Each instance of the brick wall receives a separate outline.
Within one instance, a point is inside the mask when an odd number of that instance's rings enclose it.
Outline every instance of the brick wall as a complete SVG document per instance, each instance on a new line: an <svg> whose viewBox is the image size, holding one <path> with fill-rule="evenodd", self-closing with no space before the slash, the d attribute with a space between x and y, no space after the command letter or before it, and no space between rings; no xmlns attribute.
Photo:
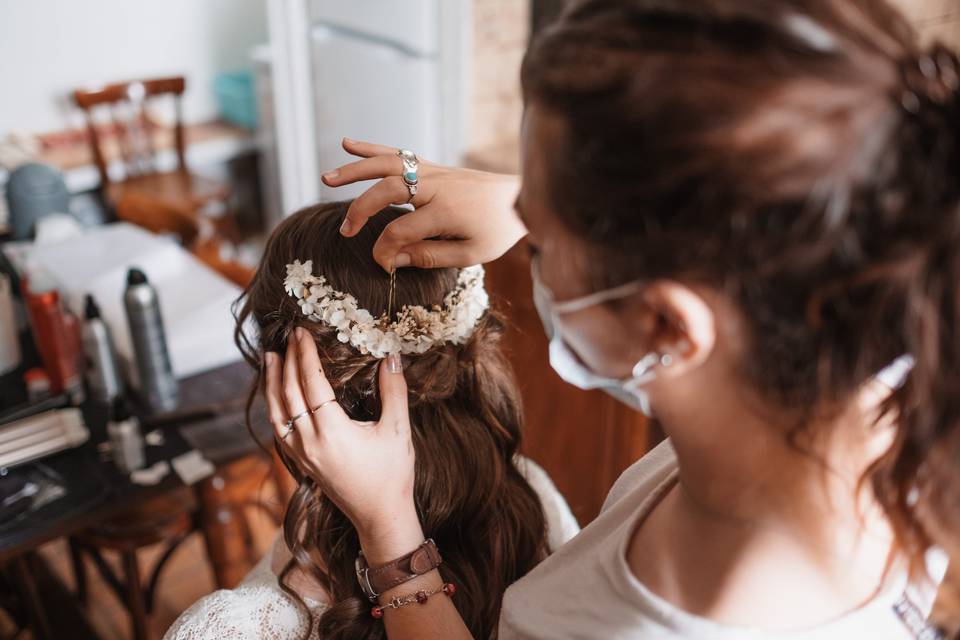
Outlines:
<svg viewBox="0 0 960 640"><path fill-rule="evenodd" d="M519 66L528 41L530 19L529 2L525 0L474 0L474 65L472 117L468 145L471 150L495 148L517 141L522 107L519 85Z"/></svg>
<svg viewBox="0 0 960 640"><path fill-rule="evenodd" d="M529 36L530 8L528 0L474 0L474 66L472 116L467 147L472 154L495 156L493 165L481 164L486 167L512 171L516 169L516 159L512 157L518 137L522 105L519 87L519 67ZM937 39L960 49L960 0L890 0L902 10L919 31L924 41Z"/></svg>

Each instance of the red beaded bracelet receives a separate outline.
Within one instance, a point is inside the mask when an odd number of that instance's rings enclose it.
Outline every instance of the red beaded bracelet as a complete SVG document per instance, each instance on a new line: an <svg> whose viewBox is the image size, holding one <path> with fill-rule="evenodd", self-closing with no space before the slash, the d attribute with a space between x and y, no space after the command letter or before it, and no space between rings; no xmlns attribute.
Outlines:
<svg viewBox="0 0 960 640"><path fill-rule="evenodd" d="M372 607L371 612L372 617L376 619L382 618L386 609L392 608L396 609L414 603L425 604L430 596L442 592L449 597L453 597L456 592L456 586L452 583L444 583L443 585L432 590L428 591L421 590L403 597L395 596L387 604Z"/></svg>

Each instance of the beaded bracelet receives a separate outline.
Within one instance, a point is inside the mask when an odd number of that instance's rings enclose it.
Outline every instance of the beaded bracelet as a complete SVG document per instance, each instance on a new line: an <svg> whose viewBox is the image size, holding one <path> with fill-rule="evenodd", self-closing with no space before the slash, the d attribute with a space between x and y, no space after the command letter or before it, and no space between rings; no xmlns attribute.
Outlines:
<svg viewBox="0 0 960 640"><path fill-rule="evenodd" d="M372 607L371 612L372 617L378 619L382 618L385 610L390 608L397 609L413 603L425 604L430 596L435 595L442 592L449 597L453 597L456 592L456 586L452 583L444 583L444 584L429 591L421 590L403 597L395 596L387 604Z"/></svg>

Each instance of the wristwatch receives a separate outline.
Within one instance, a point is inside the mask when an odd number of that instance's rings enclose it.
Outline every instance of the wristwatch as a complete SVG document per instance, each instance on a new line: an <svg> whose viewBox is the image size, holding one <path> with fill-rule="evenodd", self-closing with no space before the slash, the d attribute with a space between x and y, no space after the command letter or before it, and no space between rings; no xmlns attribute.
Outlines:
<svg viewBox="0 0 960 640"><path fill-rule="evenodd" d="M435 543L432 539L427 539L413 551L384 565L370 568L361 550L355 564L358 581L364 593L372 602L376 602L379 595L388 590L433 570L443 562Z"/></svg>

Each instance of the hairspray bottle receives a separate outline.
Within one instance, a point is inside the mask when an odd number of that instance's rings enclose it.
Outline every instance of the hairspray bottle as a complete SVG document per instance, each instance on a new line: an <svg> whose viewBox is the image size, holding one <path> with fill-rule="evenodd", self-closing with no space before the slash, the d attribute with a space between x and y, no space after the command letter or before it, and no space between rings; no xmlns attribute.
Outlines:
<svg viewBox="0 0 960 640"><path fill-rule="evenodd" d="M126 289L124 293L124 304L130 331L141 396L151 411L168 411L177 407L178 393L178 384L173 372L160 311L159 301L156 290L150 285L145 274L137 268L131 268L128 272Z"/></svg>
<svg viewBox="0 0 960 640"><path fill-rule="evenodd" d="M82 345L86 362L86 378L91 397L105 403L111 403L121 393L121 383L113 343L108 326L102 319L99 308L92 295L87 295L85 301L85 318L81 331Z"/></svg>

